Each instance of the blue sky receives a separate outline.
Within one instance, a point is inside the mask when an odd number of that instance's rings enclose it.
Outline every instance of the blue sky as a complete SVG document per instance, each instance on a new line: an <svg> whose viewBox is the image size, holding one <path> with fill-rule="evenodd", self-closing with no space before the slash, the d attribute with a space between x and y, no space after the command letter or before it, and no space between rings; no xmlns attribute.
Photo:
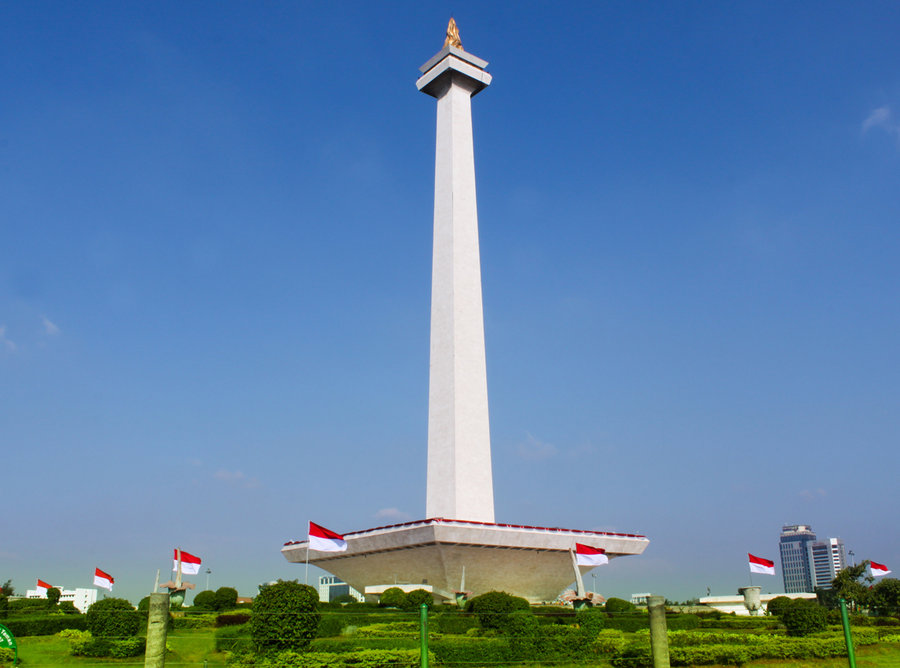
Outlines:
<svg viewBox="0 0 900 668"><path fill-rule="evenodd" d="M649 590L676 599L731 592L748 581L746 552L775 559L782 523L810 523L821 537L840 536L857 555L900 568L896 522L900 385L900 186L900 10L896 3L392 3L26 3L0 7L0 432L5 496L0 575L24 591L38 578L69 587L88 585L95 565L117 577L117 593L135 600L146 594L176 545L203 557L213 587L230 584L249 596L261 581L304 576L280 556L282 542L303 538L310 519L341 532L423 517L424 502L435 101L415 90L418 67L441 47L448 17L456 16L465 49L489 61L494 83L473 102L497 521L643 533L652 540L643 557L616 560L597 572L601 591L609 596ZM766 591L781 591L779 577L758 577Z"/></svg>

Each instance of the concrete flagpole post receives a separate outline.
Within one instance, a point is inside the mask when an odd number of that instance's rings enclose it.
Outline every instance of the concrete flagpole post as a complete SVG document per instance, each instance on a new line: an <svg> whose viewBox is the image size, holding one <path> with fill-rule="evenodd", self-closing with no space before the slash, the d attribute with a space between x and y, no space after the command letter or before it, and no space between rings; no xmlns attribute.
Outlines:
<svg viewBox="0 0 900 668"><path fill-rule="evenodd" d="M162 593L152 592L150 596L144 668L163 668L165 664L166 646L169 611L170 600L169 593Z"/></svg>
<svg viewBox="0 0 900 668"><path fill-rule="evenodd" d="M651 649L653 664L653 668L670 668L670 664L665 613L665 596L649 596L647 600L649 614Z"/></svg>

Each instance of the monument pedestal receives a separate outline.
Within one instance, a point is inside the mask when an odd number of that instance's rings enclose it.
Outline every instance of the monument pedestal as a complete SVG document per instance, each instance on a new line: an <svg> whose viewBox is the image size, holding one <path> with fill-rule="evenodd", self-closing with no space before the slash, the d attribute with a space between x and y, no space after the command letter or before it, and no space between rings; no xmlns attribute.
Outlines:
<svg viewBox="0 0 900 668"><path fill-rule="evenodd" d="M408 585L427 584L434 595L452 601L455 597L465 568L465 589L475 595L491 591L509 591L534 603L554 600L573 579L570 551L577 542L605 549L610 559L621 556L642 554L649 542L646 537L638 535L510 525L443 519L429 519L344 534L348 546L345 552L309 552L309 562L337 576L359 591L365 591L367 586L394 583ZM285 543L282 553L289 562L304 563L307 558L308 541ZM580 567L583 574L592 567Z"/></svg>

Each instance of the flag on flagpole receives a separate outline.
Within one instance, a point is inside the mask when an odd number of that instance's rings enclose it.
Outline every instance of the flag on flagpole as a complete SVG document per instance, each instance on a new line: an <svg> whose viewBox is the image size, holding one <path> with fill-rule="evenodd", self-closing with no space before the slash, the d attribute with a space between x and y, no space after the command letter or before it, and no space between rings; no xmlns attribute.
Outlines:
<svg viewBox="0 0 900 668"><path fill-rule="evenodd" d="M110 575L98 568L95 568L94 578L93 582L95 586L101 587L111 591L114 583L114 578Z"/></svg>
<svg viewBox="0 0 900 668"><path fill-rule="evenodd" d="M46 596L47 590L53 586L49 584L39 579L38 578L36 588L40 591L41 589L44 596Z"/></svg>
<svg viewBox="0 0 900 668"><path fill-rule="evenodd" d="M181 560L182 564L181 569L182 574L189 575L198 574L200 570L201 560L200 558L182 550L181 553ZM178 549L176 548L173 552L173 571L177 571L178 565Z"/></svg>
<svg viewBox="0 0 900 668"><path fill-rule="evenodd" d="M892 572L892 571L882 564L872 561L870 561L870 565L871 573L873 577L878 577L886 575Z"/></svg>
<svg viewBox="0 0 900 668"><path fill-rule="evenodd" d="M335 552L347 551L347 544L342 535L336 533L312 522L309 522L309 548L316 551Z"/></svg>
<svg viewBox="0 0 900 668"><path fill-rule="evenodd" d="M604 549L576 543L576 562L578 566L599 566L607 564L609 560Z"/></svg>
<svg viewBox="0 0 900 668"><path fill-rule="evenodd" d="M771 575L775 575L775 566L774 561L752 555L748 552L750 573L754 573Z"/></svg>

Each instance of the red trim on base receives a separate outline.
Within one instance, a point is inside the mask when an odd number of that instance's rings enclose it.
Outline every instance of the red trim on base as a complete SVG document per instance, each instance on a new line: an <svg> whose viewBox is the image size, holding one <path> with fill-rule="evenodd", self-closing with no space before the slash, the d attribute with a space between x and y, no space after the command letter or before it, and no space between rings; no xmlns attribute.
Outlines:
<svg viewBox="0 0 900 668"><path fill-rule="evenodd" d="M549 532L572 533L641 539L646 539L646 535L586 530L578 530L553 527L542 527L508 524L504 524L440 518L431 518L429 519L376 527L360 531L345 533L344 538L373 531L398 528L418 525L437 524L463 524L477 526L535 530ZM307 541L288 541L283 546L299 544Z"/></svg>

